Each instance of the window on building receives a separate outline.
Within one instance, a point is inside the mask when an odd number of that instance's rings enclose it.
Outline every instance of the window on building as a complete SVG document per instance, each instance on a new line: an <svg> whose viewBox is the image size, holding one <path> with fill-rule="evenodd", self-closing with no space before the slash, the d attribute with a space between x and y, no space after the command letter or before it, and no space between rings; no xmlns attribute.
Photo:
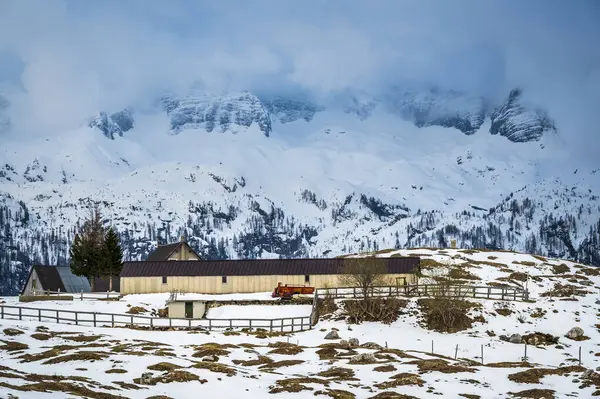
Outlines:
<svg viewBox="0 0 600 399"><path fill-rule="evenodd" d="M37 281L38 280L34 279L32 281L32 288L35 289L37 288Z"/></svg>
<svg viewBox="0 0 600 399"><path fill-rule="evenodd" d="M222 284L227 284L227 276L222 276Z"/></svg>
<svg viewBox="0 0 600 399"><path fill-rule="evenodd" d="M162 279L162 284L167 284L167 276L163 276Z"/></svg>
<svg viewBox="0 0 600 399"><path fill-rule="evenodd" d="M309 283L310 281L310 277L309 275L305 275L304 278L305 283Z"/></svg>

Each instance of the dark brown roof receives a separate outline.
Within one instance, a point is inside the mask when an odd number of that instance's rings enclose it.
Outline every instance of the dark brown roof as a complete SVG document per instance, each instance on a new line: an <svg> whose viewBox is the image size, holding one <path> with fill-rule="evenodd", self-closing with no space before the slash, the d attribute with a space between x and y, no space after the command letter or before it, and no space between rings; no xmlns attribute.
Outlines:
<svg viewBox="0 0 600 399"><path fill-rule="evenodd" d="M147 258L146 261L167 261L172 254L180 249L183 244L193 253L200 258L197 254L187 243L183 242L178 242L176 243L158 246Z"/></svg>
<svg viewBox="0 0 600 399"><path fill-rule="evenodd" d="M343 266L345 259L339 258L331 258L327 259L271 259L210 261L206 260L192 261L143 261L125 262L120 277L147 277L170 276L241 276L264 275L310 275L339 274ZM420 263L420 257L395 257L393 258L380 258L387 261L389 273L398 274L413 273Z"/></svg>

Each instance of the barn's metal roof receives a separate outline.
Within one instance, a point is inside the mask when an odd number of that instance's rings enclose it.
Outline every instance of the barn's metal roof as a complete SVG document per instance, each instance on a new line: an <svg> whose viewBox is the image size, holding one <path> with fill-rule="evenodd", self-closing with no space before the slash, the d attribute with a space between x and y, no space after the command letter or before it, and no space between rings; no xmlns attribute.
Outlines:
<svg viewBox="0 0 600 399"><path fill-rule="evenodd" d="M71 269L67 266L65 267L57 266L56 269L61 278L62 282L64 286L65 292L73 293L84 292L90 292L91 290L90 284L87 278L82 276L77 276L72 273Z"/></svg>
<svg viewBox="0 0 600 399"><path fill-rule="evenodd" d="M210 261L206 260L192 261L141 261L125 262L120 277L147 277L170 276L242 276L265 275L311 275L340 274L346 259L342 258L329 258L327 259L267 259L245 260L230 260ZM379 258L387 263L388 273L395 274L404 274L413 273L420 263L420 257L392 257L390 258Z"/></svg>

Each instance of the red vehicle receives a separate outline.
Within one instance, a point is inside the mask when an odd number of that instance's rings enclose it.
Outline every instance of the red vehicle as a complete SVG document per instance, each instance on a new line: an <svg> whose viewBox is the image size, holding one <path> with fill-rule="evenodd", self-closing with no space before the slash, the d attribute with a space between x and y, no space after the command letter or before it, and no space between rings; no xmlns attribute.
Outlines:
<svg viewBox="0 0 600 399"><path fill-rule="evenodd" d="M273 290L272 297L274 298L279 297L285 300L292 299L293 295L300 294L314 294L314 287L298 286L293 286L283 285L280 281L277 287Z"/></svg>

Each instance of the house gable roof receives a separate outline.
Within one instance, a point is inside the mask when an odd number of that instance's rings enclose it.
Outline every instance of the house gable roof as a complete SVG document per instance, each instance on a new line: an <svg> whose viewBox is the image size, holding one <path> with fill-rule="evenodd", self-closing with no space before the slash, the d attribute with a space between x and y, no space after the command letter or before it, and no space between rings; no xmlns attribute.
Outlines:
<svg viewBox="0 0 600 399"><path fill-rule="evenodd" d="M86 292L90 292L90 286L88 280L84 277L75 276L69 266L39 265L33 265L30 270L26 283L21 292L22 295L34 271L37 277L40 290L58 292L56 291L73 293L82 291Z"/></svg>
<svg viewBox="0 0 600 399"><path fill-rule="evenodd" d="M124 262L121 277L149 277L172 276L243 276L266 275L315 275L340 274L345 260L341 258L329 258L325 259L267 259L245 260L224 260L210 261L206 260L192 261L144 261ZM393 258L381 258L387 262L388 274L413 274L420 265L420 257L395 257Z"/></svg>
<svg viewBox="0 0 600 399"><path fill-rule="evenodd" d="M159 246L147 257L146 261L154 261L152 262L161 261L168 261L168 258L174 253L181 249L181 247L185 245L190 252L194 254L199 258L201 257L185 242L179 242L175 243Z"/></svg>

